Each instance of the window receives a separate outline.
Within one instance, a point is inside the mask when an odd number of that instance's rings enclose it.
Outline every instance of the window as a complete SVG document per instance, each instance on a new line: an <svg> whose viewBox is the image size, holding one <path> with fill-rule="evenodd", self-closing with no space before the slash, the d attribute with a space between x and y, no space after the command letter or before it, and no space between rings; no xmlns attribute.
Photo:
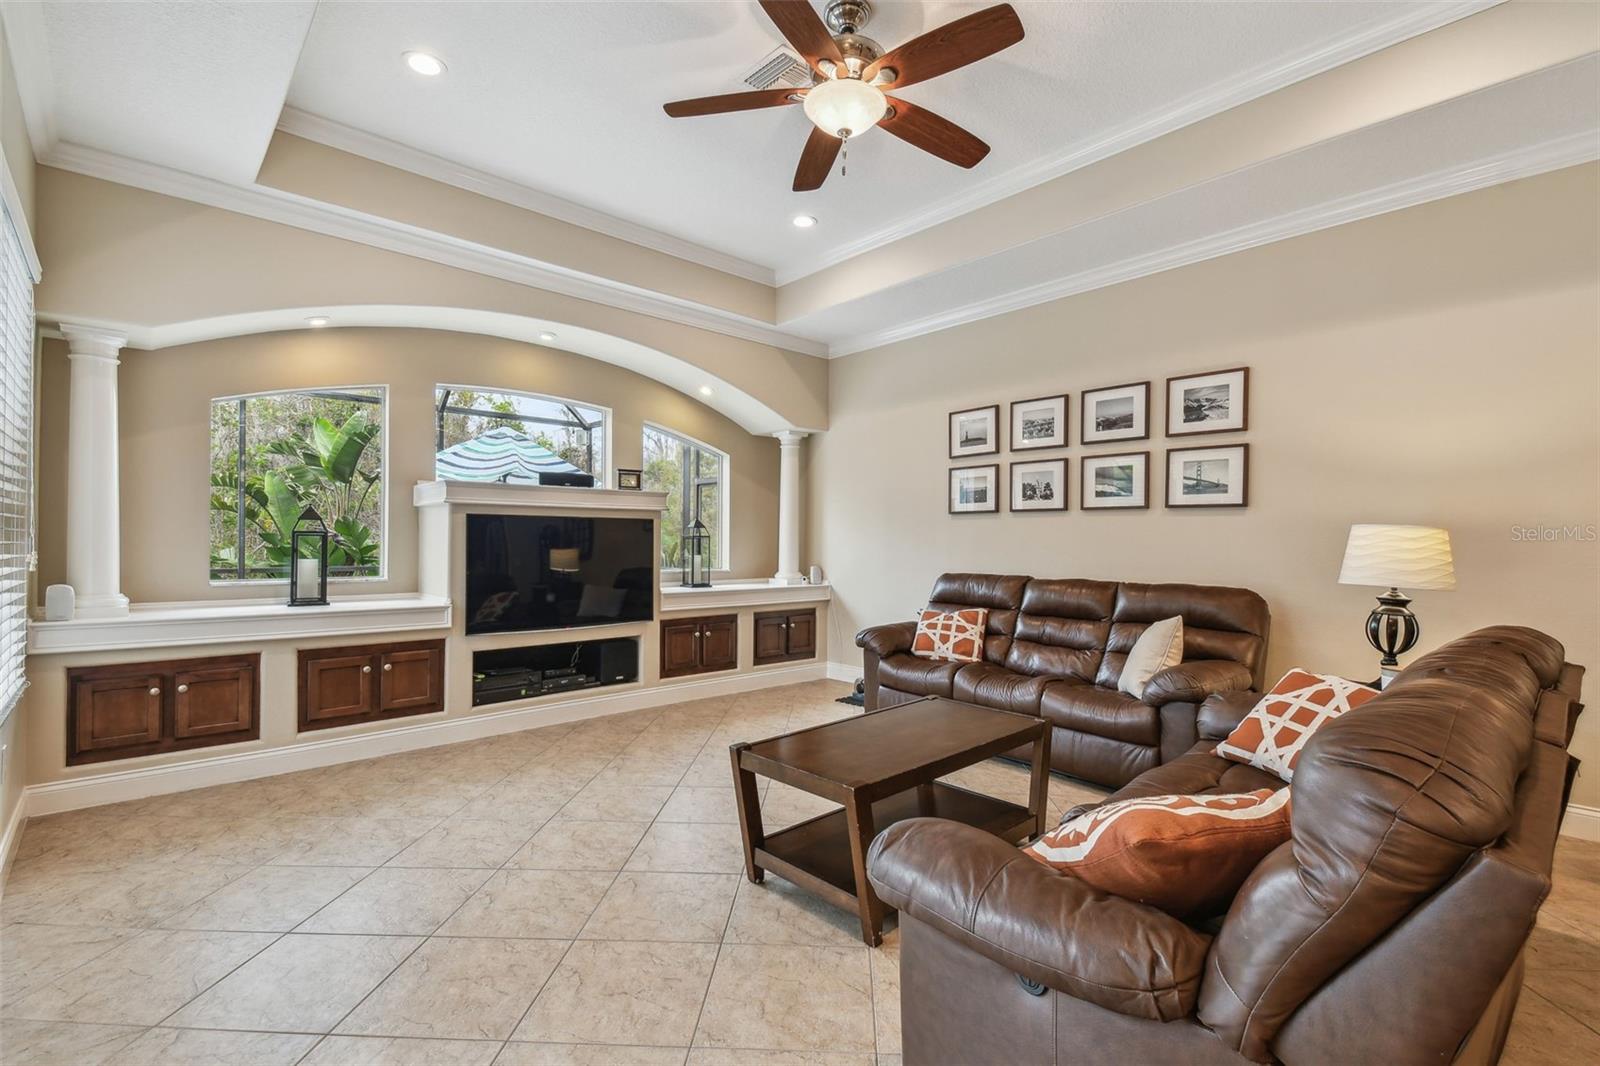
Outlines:
<svg viewBox="0 0 1600 1066"><path fill-rule="evenodd" d="M667 492L668 498L661 533L661 565L664 570L676 570L682 566L681 546L684 532L698 518L711 536L711 569L727 570L726 537L726 488L728 473L728 456L702 443L655 426L646 425L643 434L643 486L646 490Z"/></svg>
<svg viewBox="0 0 1600 1066"><path fill-rule="evenodd" d="M382 576L384 389L375 386L260 394L214 400L211 411L210 577L214 581L287 580L291 532L304 507L314 507L334 535L330 548L330 578L361 578Z"/></svg>
<svg viewBox="0 0 1600 1066"><path fill-rule="evenodd" d="M28 583L32 557L32 431L34 346L33 277L28 260L6 212L0 211L0 306L0 723L8 718L26 686L25 671Z"/></svg>
<svg viewBox="0 0 1600 1066"><path fill-rule="evenodd" d="M538 483L539 472L580 472L594 475L597 487L605 487L605 451L609 410L555 397L455 386L438 386L435 401L436 477L441 480L497 481L526 484Z"/></svg>

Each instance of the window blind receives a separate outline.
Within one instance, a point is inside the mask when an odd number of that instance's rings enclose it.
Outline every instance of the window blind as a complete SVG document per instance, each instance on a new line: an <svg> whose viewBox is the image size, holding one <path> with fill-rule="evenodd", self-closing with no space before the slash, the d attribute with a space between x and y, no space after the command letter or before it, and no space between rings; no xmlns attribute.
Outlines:
<svg viewBox="0 0 1600 1066"><path fill-rule="evenodd" d="M0 246L0 723L5 721L17 704L26 685L25 667L29 576L33 556L32 489L34 327L33 277L8 212L4 212Z"/></svg>

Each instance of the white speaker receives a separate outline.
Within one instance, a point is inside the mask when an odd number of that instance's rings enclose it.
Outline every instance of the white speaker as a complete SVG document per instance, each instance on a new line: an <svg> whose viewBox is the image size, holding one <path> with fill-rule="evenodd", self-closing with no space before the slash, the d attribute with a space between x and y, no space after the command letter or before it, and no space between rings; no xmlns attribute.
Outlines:
<svg viewBox="0 0 1600 1066"><path fill-rule="evenodd" d="M816 564L812 564L809 569L809 580L811 584L816 585L823 583L824 576L821 567Z"/></svg>
<svg viewBox="0 0 1600 1066"><path fill-rule="evenodd" d="M64 621L71 620L75 613L75 591L72 586L64 584L53 584L46 588L44 613L46 621Z"/></svg>

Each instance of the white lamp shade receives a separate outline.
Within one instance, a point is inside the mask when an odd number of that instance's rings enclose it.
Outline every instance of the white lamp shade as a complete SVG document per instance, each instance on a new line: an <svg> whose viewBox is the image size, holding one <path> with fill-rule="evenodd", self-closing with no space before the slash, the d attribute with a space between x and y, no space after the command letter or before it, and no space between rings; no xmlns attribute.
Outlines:
<svg viewBox="0 0 1600 1066"><path fill-rule="evenodd" d="M1406 525L1356 524L1351 527L1339 579L1342 584L1417 590L1450 590L1456 587L1452 553L1448 531L1441 528Z"/></svg>
<svg viewBox="0 0 1600 1066"><path fill-rule="evenodd" d="M550 552L549 565L550 570L557 572L576 572L581 568L580 553L578 548L552 548Z"/></svg>
<svg viewBox="0 0 1600 1066"><path fill-rule="evenodd" d="M825 132L837 137L847 131L852 136L858 136L874 127L883 117L887 108L887 101L883 92L876 87L856 79L840 79L824 82L811 89L804 98L802 105L807 118Z"/></svg>

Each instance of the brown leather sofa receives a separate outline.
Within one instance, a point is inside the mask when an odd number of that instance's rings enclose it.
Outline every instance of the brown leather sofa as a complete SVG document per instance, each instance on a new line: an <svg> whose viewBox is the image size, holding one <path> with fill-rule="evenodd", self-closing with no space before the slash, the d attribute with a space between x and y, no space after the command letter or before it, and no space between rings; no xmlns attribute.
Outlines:
<svg viewBox="0 0 1600 1066"><path fill-rule="evenodd" d="M1196 718L1199 705L1213 693L1261 688L1270 619L1266 601L1250 590L1211 586L1030 578L1026 576L946 573L935 581L928 606L942 610L980 607L989 610L983 662L966 665L911 656L914 621L868 628L856 635L864 660L865 707L868 711L930 696L940 696L1043 717L1053 724L1051 760L1055 770L1110 787L1123 785L1145 770L1183 755L1197 740ZM1116 689L1126 655L1149 624L1176 615L1184 617L1184 662L1153 677L1140 700Z"/></svg>
<svg viewBox="0 0 1600 1066"><path fill-rule="evenodd" d="M1500 627L1479 630L1416 661L1378 697L1324 726L1303 749L1293 781L1292 839L1262 860L1223 916L1188 925L1159 910L1096 892L975 828L933 818L896 823L876 839L870 852L870 878L881 899L900 910L903 1042L907 1065L971 1063L1169 1064L1492 1063L1498 1058L1521 983L1523 948L1550 882L1554 848L1574 762L1566 750L1578 713L1582 668L1566 663L1560 644L1533 629ZM1211 750L1252 705L1248 696L1230 694L1207 701L1199 719L1205 739L1180 759L1150 770L1110 798L1284 787L1277 778L1215 756Z"/></svg>

